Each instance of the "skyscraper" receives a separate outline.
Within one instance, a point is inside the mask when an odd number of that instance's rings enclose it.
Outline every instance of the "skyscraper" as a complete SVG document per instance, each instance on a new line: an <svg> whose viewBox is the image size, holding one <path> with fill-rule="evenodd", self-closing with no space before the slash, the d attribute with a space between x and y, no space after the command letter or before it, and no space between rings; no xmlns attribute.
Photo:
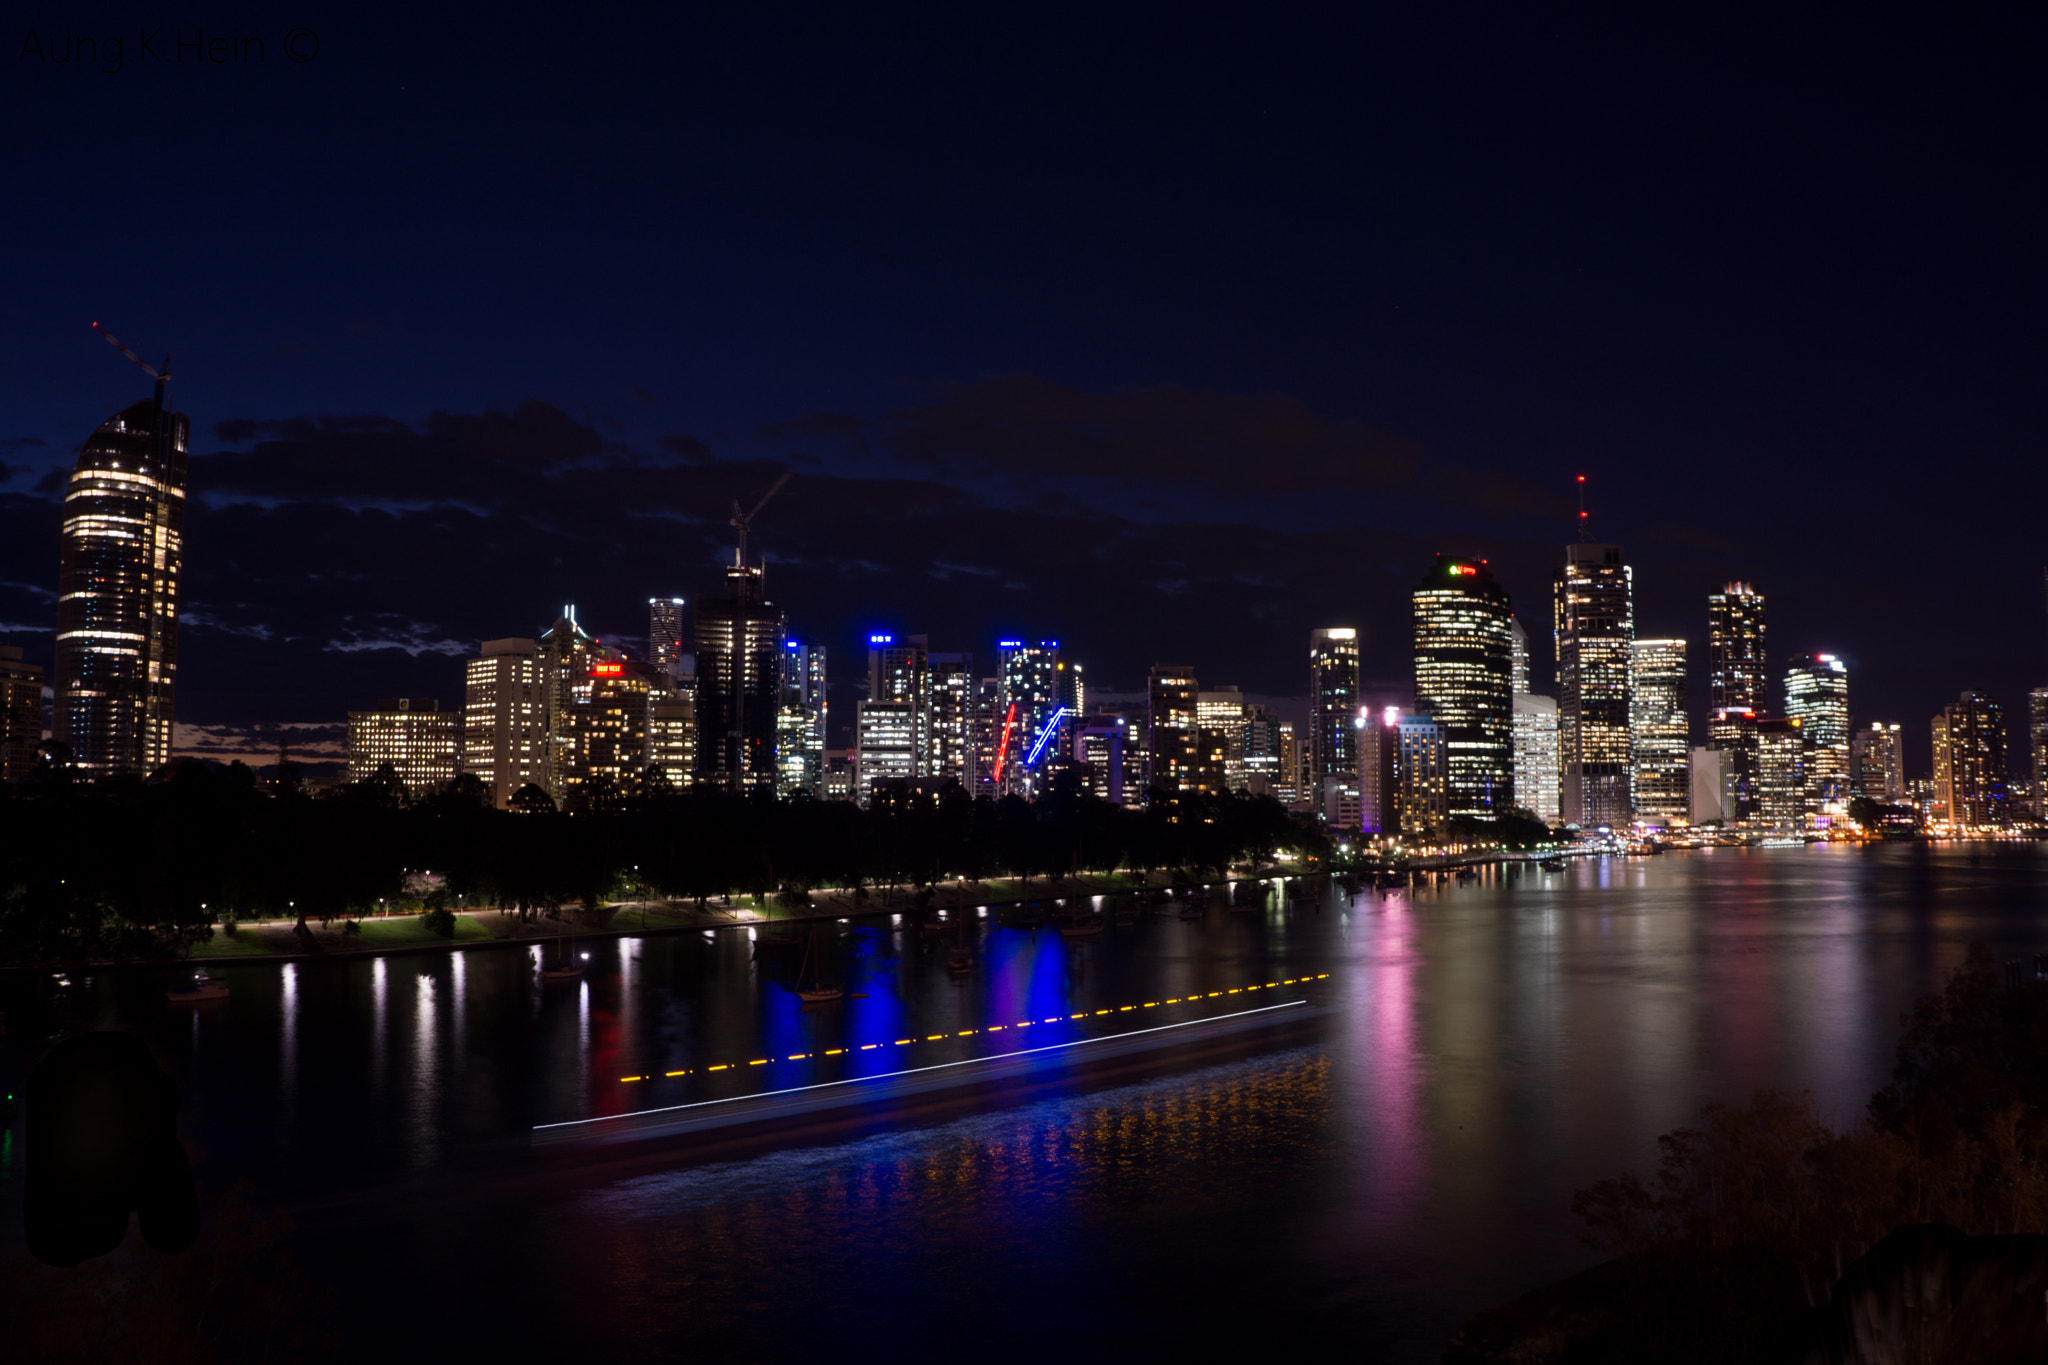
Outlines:
<svg viewBox="0 0 2048 1365"><path fill-rule="evenodd" d="M511 638L482 642L479 657L466 660L462 737L462 770L482 779L496 808L506 809L513 794L528 783L547 789L547 693L536 640Z"/></svg>
<svg viewBox="0 0 2048 1365"><path fill-rule="evenodd" d="M725 569L725 592L719 597L699 597L693 609L697 663L698 765L700 780L734 791L776 786L777 778L775 755L778 705L785 631L782 610L765 599L762 568L737 561Z"/></svg>
<svg viewBox="0 0 2048 1365"><path fill-rule="evenodd" d="M1527 633L1516 615L1511 619L1512 642L1511 663L1512 685L1515 693L1531 692L1528 640Z"/></svg>
<svg viewBox="0 0 2048 1365"><path fill-rule="evenodd" d="M1903 764L1901 727L1896 723L1874 722L1853 734L1851 742L1851 774L1852 790L1855 795L1883 804L1904 804L1907 798Z"/></svg>
<svg viewBox="0 0 2048 1365"><path fill-rule="evenodd" d="M1521 691L1514 698L1515 791L1519 804L1549 825L1561 820L1558 709L1554 698Z"/></svg>
<svg viewBox="0 0 2048 1365"><path fill-rule="evenodd" d="M1490 819L1514 809L1513 718L1513 621L1508 595L1493 577L1487 563L1441 555L1412 595L1415 708L1443 728L1446 756L1448 814Z"/></svg>
<svg viewBox="0 0 2048 1365"><path fill-rule="evenodd" d="M1846 818L1851 792L1851 753L1846 670L1840 658L1829 654L1807 654L1789 658L1785 678L1785 714L1801 722L1807 811L1811 827L1827 829Z"/></svg>
<svg viewBox="0 0 2048 1365"><path fill-rule="evenodd" d="M826 651L823 645L806 645L793 639L785 641L780 678L777 735L778 794L786 798L802 793L815 795L822 779L827 717L826 678Z"/></svg>
<svg viewBox="0 0 2048 1365"><path fill-rule="evenodd" d="M17 781L27 777L37 765L39 747L43 738L42 713L42 671L41 666L24 662L21 647L0 645L0 780Z"/></svg>
<svg viewBox="0 0 2048 1365"><path fill-rule="evenodd" d="M1670 827L1687 823L1690 811L1686 644L1682 639L1636 639L1631 646L1631 710L1632 790L1635 819Z"/></svg>
<svg viewBox="0 0 2048 1365"><path fill-rule="evenodd" d="M1753 823L1765 830L1782 835L1798 834L1806 828L1806 784L1804 772L1805 747L1800 722L1789 717L1759 719L1755 724L1757 764L1756 773L1756 804Z"/></svg>
<svg viewBox="0 0 2048 1365"><path fill-rule="evenodd" d="M1631 822L1631 642L1633 638L1632 575L1619 546L1584 542L1566 546L1566 562L1555 574L1554 612L1558 685L1562 820L1583 827L1623 828Z"/></svg>
<svg viewBox="0 0 2048 1365"><path fill-rule="evenodd" d="M1197 725L1201 735L1199 747L1203 756L1202 769L1197 778L1197 789L1243 791L1245 784L1245 729L1247 710L1241 690L1234 686L1199 691L1197 695Z"/></svg>
<svg viewBox="0 0 2048 1365"><path fill-rule="evenodd" d="M539 665L546 707L545 779L542 784L558 805L566 798L567 774L573 746L567 727L575 687L586 678L599 643L577 623L575 605L565 605L555 623L537 640Z"/></svg>
<svg viewBox="0 0 2048 1365"><path fill-rule="evenodd" d="M601 807L613 799L639 792L647 765L652 677L666 679L667 675L631 662L612 651L602 651L591 659L588 677L573 688L566 729L570 747L564 782L564 805L574 811Z"/></svg>
<svg viewBox="0 0 2048 1365"><path fill-rule="evenodd" d="M1765 598L1746 582L1728 582L1720 592L1709 594L1708 651L1709 675L1708 747L1731 754L1721 765L1720 778L1730 794L1736 823L1748 823L1755 817L1757 805L1757 721L1768 712L1769 702L1766 666Z"/></svg>
<svg viewBox="0 0 2048 1365"><path fill-rule="evenodd" d="M2029 729L2032 766L2033 820L2038 825L2048 826L2048 687L2032 689L2029 694Z"/></svg>
<svg viewBox="0 0 2048 1365"><path fill-rule="evenodd" d="M1448 749L1443 727L1426 715L1402 715L1395 726L1399 746L1396 765L1399 794L1399 830L1409 840L1430 840L1442 837L1449 813Z"/></svg>
<svg viewBox="0 0 2048 1365"><path fill-rule="evenodd" d="M1325 628L1312 631L1310 644L1309 713L1306 764L1310 790L1302 794L1308 805L1327 814L1333 802L1356 809L1357 795L1356 719L1359 702L1359 647L1355 628Z"/></svg>
<svg viewBox="0 0 2048 1365"><path fill-rule="evenodd" d="M168 359L152 400L139 401L107 420L86 440L67 485L62 520L55 647L53 739L68 748L72 761L83 773L151 772L168 762L172 752L177 654L177 621L190 419L167 408Z"/></svg>
<svg viewBox="0 0 2048 1365"><path fill-rule="evenodd" d="M922 735L922 775L942 779L951 777L973 792L975 785L973 733L974 691L973 654L964 652L934 653L927 656L928 683L926 689L927 716Z"/></svg>
<svg viewBox="0 0 2048 1365"><path fill-rule="evenodd" d="M2001 706L1980 694L1967 691L1933 720L1934 760L1934 802L1938 819L1957 831L1996 829L2009 823L2006 733Z"/></svg>
<svg viewBox="0 0 2048 1365"><path fill-rule="evenodd" d="M1148 679L1148 788L1172 792L1194 789L1197 781L1197 768L1200 757L1198 708L1199 685L1191 666L1155 662Z"/></svg>
<svg viewBox="0 0 2048 1365"><path fill-rule="evenodd" d="M1006 751L998 737L1001 770L995 781L997 794L1034 794L1034 774L1025 761L1035 748L1049 753L1053 742L1045 734L1063 703L1059 642L1045 639L1033 646L1020 639L1006 639L998 643L998 703L997 730L1010 733Z"/></svg>
<svg viewBox="0 0 2048 1365"><path fill-rule="evenodd" d="M1393 836L1401 832L1400 752L1401 738L1398 708L1388 708L1382 713L1361 710L1355 724L1359 797L1358 826L1362 834L1373 837Z"/></svg>
<svg viewBox="0 0 2048 1365"><path fill-rule="evenodd" d="M685 631L685 599L681 597L649 598L649 637L647 658L653 668L667 677L672 685L684 674L683 662L689 646Z"/></svg>

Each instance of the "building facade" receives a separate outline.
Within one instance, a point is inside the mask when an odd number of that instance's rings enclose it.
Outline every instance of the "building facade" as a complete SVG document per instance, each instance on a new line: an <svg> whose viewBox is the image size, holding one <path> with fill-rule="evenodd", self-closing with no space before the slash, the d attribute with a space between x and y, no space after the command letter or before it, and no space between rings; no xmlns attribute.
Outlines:
<svg viewBox="0 0 2048 1365"><path fill-rule="evenodd" d="M825 646L786 640L781 658L777 729L777 793L786 799L801 794L816 795L822 775L827 723L827 679Z"/></svg>
<svg viewBox="0 0 2048 1365"><path fill-rule="evenodd" d="M1809 827L1822 831L1846 821L1852 792L1850 715L1845 664L1834 654L1809 654L1789 658L1785 678L1785 715L1799 721L1804 745L1804 778L1807 784L1806 801Z"/></svg>
<svg viewBox="0 0 2048 1365"><path fill-rule="evenodd" d="M1902 805L1908 800L1904 771L1902 731L1899 724L1875 722L1854 733L1851 742L1852 794L1881 804Z"/></svg>
<svg viewBox="0 0 2048 1365"><path fill-rule="evenodd" d="M1199 712L1199 685L1191 666L1156 662L1148 678L1147 752L1149 757L1148 788L1172 792L1193 790L1198 782L1198 766L1200 759Z"/></svg>
<svg viewBox="0 0 2048 1365"><path fill-rule="evenodd" d="M1305 748L1306 799L1329 820L1331 811L1357 808L1357 716L1359 704L1360 658L1356 628L1325 628L1312 631L1310 643L1309 714Z"/></svg>
<svg viewBox="0 0 2048 1365"><path fill-rule="evenodd" d="M698 780L734 791L777 786L776 745L785 633L782 610L765 598L762 568L735 563L726 567L724 594L696 600L693 610L697 670L696 701Z"/></svg>
<svg viewBox="0 0 2048 1365"><path fill-rule="evenodd" d="M1521 805L1547 824L1555 825L1561 821L1558 707L1552 697L1522 692L1515 695L1514 733L1515 791Z"/></svg>
<svg viewBox="0 0 2048 1365"><path fill-rule="evenodd" d="M1047 730L1063 707L1063 680L1059 642L1045 639L1034 645L1018 638L998 641L997 761L1000 771L991 774L995 794L1035 795L1035 774L1026 761L1035 748L1042 754L1052 748Z"/></svg>
<svg viewBox="0 0 2048 1365"><path fill-rule="evenodd" d="M461 769L482 779L496 808L507 809L511 798L522 786L530 784L547 789L548 694L536 640L509 638L482 642L479 656L465 662Z"/></svg>
<svg viewBox="0 0 2048 1365"><path fill-rule="evenodd" d="M1430 717L1421 715L1402 715L1395 724L1398 741L1396 780L1399 794L1399 827L1402 837L1412 844L1442 838L1450 812L1448 752L1444 729Z"/></svg>
<svg viewBox="0 0 2048 1365"><path fill-rule="evenodd" d="M412 799L430 795L453 779L459 769L462 713L442 710L435 699L381 699L372 710L347 713L349 738L348 781L359 782L372 777L387 763Z"/></svg>
<svg viewBox="0 0 2048 1365"><path fill-rule="evenodd" d="M1631 644L1634 637L1631 570L1623 561L1621 547L1587 542L1566 546L1566 562L1556 573L1553 604L1558 678L1561 814L1567 825L1623 829L1632 821Z"/></svg>
<svg viewBox="0 0 2048 1365"><path fill-rule="evenodd" d="M0 645L0 780L19 781L30 775L37 767L39 747L43 739L42 666L25 662L20 646Z"/></svg>
<svg viewBox="0 0 2048 1365"><path fill-rule="evenodd" d="M1735 804L1732 823L1751 824L1757 813L1757 721L1769 712L1765 598L1746 582L1728 582L1720 592L1708 595L1709 747L1727 752L1732 756L1722 764L1721 778L1730 786Z"/></svg>
<svg viewBox="0 0 2048 1365"><path fill-rule="evenodd" d="M1690 747L1687 688L1687 645L1683 639L1636 639L1631 646L1631 713L1632 797L1636 821L1669 828L1689 823L1691 806L1689 775Z"/></svg>
<svg viewBox="0 0 2048 1365"><path fill-rule="evenodd" d="M177 668L177 619L187 478L189 416L168 410L165 377L157 381L154 398L130 406L101 424L85 442L66 487L61 532L55 649L52 739L66 748L77 770L94 777L123 772L152 772L169 761L172 752Z"/></svg>
<svg viewBox="0 0 2048 1365"><path fill-rule="evenodd" d="M2032 766L2033 820L2036 825L2048 827L2048 687L2032 689L2029 694L2029 731Z"/></svg>
<svg viewBox="0 0 2048 1365"><path fill-rule="evenodd" d="M655 690L651 675L665 679L650 666L642 668L608 650L593 658L587 678L573 689L565 730L569 741L569 759L565 769L564 803L572 812L599 808L613 800L641 792L648 759L648 725L651 717L650 694Z"/></svg>
<svg viewBox="0 0 2048 1365"><path fill-rule="evenodd" d="M2010 822L2006 734L2002 708L1981 694L1965 691L1933 721L1935 820L1958 832L2000 829Z"/></svg>
<svg viewBox="0 0 2048 1365"><path fill-rule="evenodd" d="M647 658L652 667L667 678L672 687L691 669L685 666L689 650L687 604L683 597L649 598L649 634Z"/></svg>
<svg viewBox="0 0 2048 1365"><path fill-rule="evenodd" d="M1514 809L1513 714L1514 622L1508 594L1494 578L1486 562L1441 555L1411 595L1415 710L1431 717L1444 733L1450 815L1494 819Z"/></svg>
<svg viewBox="0 0 2048 1365"><path fill-rule="evenodd" d="M1245 787L1245 729L1247 708L1240 689L1233 686L1199 691L1197 695L1197 726L1201 737L1198 746L1201 756L1196 785L1197 789L1243 791Z"/></svg>
<svg viewBox="0 0 2048 1365"><path fill-rule="evenodd" d="M1803 833L1807 824L1806 779L1804 769L1805 748L1800 722L1791 718L1767 718L1756 721L1756 807L1752 823L1767 833L1788 836Z"/></svg>

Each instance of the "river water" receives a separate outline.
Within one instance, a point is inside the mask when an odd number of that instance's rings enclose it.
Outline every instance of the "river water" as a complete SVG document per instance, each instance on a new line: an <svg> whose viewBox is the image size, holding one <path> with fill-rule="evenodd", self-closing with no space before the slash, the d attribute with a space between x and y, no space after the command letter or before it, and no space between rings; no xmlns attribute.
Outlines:
<svg viewBox="0 0 2048 1365"><path fill-rule="evenodd" d="M793 1360L823 1352L892 1359L1103 1359L1334 1346L1362 1360L1431 1361L1468 1314L1589 1263L1567 1206L1574 1187L1654 1158L1654 1136L1765 1084L1812 1088L1830 1118L1851 1121L1887 1075L1902 1009L1939 983L1977 937L2008 959L2048 949L2048 846L1981 844L1721 850L1574 862L1567 871L1322 901L1183 922L1171 911L1083 940L992 927L935 939L884 918L823 926L815 942L823 971L859 998L804 1010L791 991L798 963L753 961L745 930L586 941L586 977L544 982L528 948L296 965L213 966L231 998L199 1007L166 1004L161 971L98 972L54 996L43 981L0 982L15 1034L0 1047L0 1078L15 1092L49 1026L126 1028L147 1037L185 1091L182 1127L209 1188L249 1179L261 1204L294 1213L298 1253L315 1276L341 1287L349 1357L525 1359L577 1350L601 1359ZM808 1121L736 1144L698 1137L624 1145L576 1165L532 1150L535 1126L912 1068L1276 1006L1297 1010L1284 1026L931 1105L865 1111L848 1127ZM20 1128L0 1139L7 1252L19 1243ZM975 955L965 975L946 969L956 941Z"/></svg>

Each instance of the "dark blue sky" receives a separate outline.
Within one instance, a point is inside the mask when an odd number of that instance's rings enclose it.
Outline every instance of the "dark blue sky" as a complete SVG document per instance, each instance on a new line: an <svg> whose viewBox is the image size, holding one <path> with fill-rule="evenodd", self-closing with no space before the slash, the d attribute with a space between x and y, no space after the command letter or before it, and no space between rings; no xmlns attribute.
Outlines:
<svg viewBox="0 0 2048 1365"><path fill-rule="evenodd" d="M1206 681L1298 694L1307 629L1342 622L1366 630L1366 673L1392 698L1406 684L1406 596L1437 548L1489 555L1539 638L1575 473L1592 476L1594 527L1638 565L1640 629L1704 642L1704 593L1734 575L1770 594L1772 656L1818 648L1847 656L1858 716L1906 721L1924 758L1926 716L1966 685L2016 706L2048 673L2044 596L2044 33L2036 10L1978 17L1700 13L1689 19L1532 6L1408 17L1251 11L1233 18L1132 10L808 11L753 6L572 18L541 7L476 19L239 8L182 22L264 42L263 62L151 61L175 44L178 17L41 15L6 36L4 237L13 265L0 319L0 635L47 659L57 547L52 480L94 425L147 388L90 330L96 319L152 358L168 351L198 432L179 714L200 739L261 742L390 693L457 694L457 652L482 637L533 632L570 600L601 635L644 632L644 598L712 586L727 505L797 468L757 533L794 630L835 647L842 680L867 629L928 630L936 646L989 651L999 632L1059 636L1107 690L1137 689L1154 658L1193 661ZM74 60L83 35L122 39L119 71ZM312 61L286 59L291 27L318 35Z"/></svg>

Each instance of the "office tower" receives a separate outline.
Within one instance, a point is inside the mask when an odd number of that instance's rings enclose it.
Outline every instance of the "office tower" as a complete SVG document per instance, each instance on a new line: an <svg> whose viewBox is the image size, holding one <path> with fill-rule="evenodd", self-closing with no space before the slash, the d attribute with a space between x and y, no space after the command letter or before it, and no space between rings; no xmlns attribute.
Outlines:
<svg viewBox="0 0 2048 1365"><path fill-rule="evenodd" d="M1190 666L1155 662L1148 679L1147 751L1149 759L1148 788L1172 793L1194 788L1199 752L1199 685Z"/></svg>
<svg viewBox="0 0 2048 1365"><path fill-rule="evenodd" d="M1852 789L1855 795L1883 804L1902 804L1906 801L1901 727L1896 723L1875 722L1855 732L1851 742Z"/></svg>
<svg viewBox="0 0 2048 1365"><path fill-rule="evenodd" d="M922 702L924 694L928 637L921 635L907 637L900 642L893 634L882 633L869 635L867 699L878 702Z"/></svg>
<svg viewBox="0 0 2048 1365"><path fill-rule="evenodd" d="M877 782L911 779L917 775L919 709L913 701L863 701L856 706L856 742L854 752L854 797L864 808L872 803Z"/></svg>
<svg viewBox="0 0 2048 1365"><path fill-rule="evenodd" d="M1934 802L1937 820L1960 832L2000 828L2009 822L2006 734L2001 706L1978 693L1966 691L1934 720Z"/></svg>
<svg viewBox="0 0 2048 1365"><path fill-rule="evenodd" d="M38 749L43 739L41 694L42 690L42 669L40 665L23 662L23 650L19 646L0 645L0 780L19 781L34 771L38 760Z"/></svg>
<svg viewBox="0 0 2048 1365"><path fill-rule="evenodd" d="M1636 821L1670 827L1687 823L1690 812L1689 764L1690 755L1687 698L1686 643L1683 639L1636 639L1631 646L1631 714L1632 796Z"/></svg>
<svg viewBox="0 0 2048 1365"><path fill-rule="evenodd" d="M1738 821L1733 779L1734 751L1701 746L1692 750L1689 777L1689 810L1691 823L1695 825L1716 824L1732 827Z"/></svg>
<svg viewBox="0 0 2048 1365"><path fill-rule="evenodd" d="M999 677L983 677L974 684L969 737L972 779L968 790L977 797L998 795L994 783L996 763L1005 717Z"/></svg>
<svg viewBox="0 0 2048 1365"><path fill-rule="evenodd" d="M1528 636L1517 615L1511 617L1512 642L1511 659L1512 690L1517 693L1531 692L1529 663Z"/></svg>
<svg viewBox="0 0 2048 1365"><path fill-rule="evenodd" d="M1440 555L1412 596L1415 707L1442 728L1446 746L1450 815L1491 819L1513 810L1513 621L1508 595L1493 577L1487 563Z"/></svg>
<svg viewBox="0 0 2048 1365"><path fill-rule="evenodd" d="M1768 708L1765 641L1765 598L1746 582L1729 582L1721 592L1709 594L1709 709L1747 710L1762 716Z"/></svg>
<svg viewBox="0 0 2048 1365"><path fill-rule="evenodd" d="M647 659L652 667L667 678L672 686L685 672L684 660L689 647L686 635L685 599L681 597L649 598L649 635Z"/></svg>
<svg viewBox="0 0 2048 1365"><path fill-rule="evenodd" d="M579 626L574 605L565 605L555 623L536 641L546 709L545 790L559 803L565 799L567 771L572 746L567 727L574 689L587 675L599 643Z"/></svg>
<svg viewBox="0 0 2048 1365"><path fill-rule="evenodd" d="M1130 804L1136 794L1130 757L1134 723L1120 714L1107 713L1081 718L1074 728L1071 756L1082 765L1085 788L1094 796L1117 805Z"/></svg>
<svg viewBox="0 0 2048 1365"><path fill-rule="evenodd" d="M1357 808L1356 718L1358 705L1360 656L1355 628L1323 628L1311 632L1308 727L1306 765L1308 780L1307 801L1326 816L1331 809Z"/></svg>
<svg viewBox="0 0 2048 1365"><path fill-rule="evenodd" d="M1785 714L1801 722L1809 825L1824 830L1845 819L1851 792L1850 716L1845 665L1832 654L1805 654L1789 658L1785 678Z"/></svg>
<svg viewBox="0 0 2048 1365"><path fill-rule="evenodd" d="M1515 794L1520 805L1547 824L1557 824L1561 820L1558 706L1552 697L1522 692L1514 696L1514 738Z"/></svg>
<svg viewBox="0 0 2048 1365"><path fill-rule="evenodd" d="M1730 582L1718 593L1709 594L1708 649L1709 676L1708 746L1734 755L1722 767L1722 777L1730 786L1736 804L1732 822L1747 824L1754 819L1757 810L1756 721L1769 711L1767 688L1765 598L1746 582Z"/></svg>
<svg viewBox="0 0 2048 1365"><path fill-rule="evenodd" d="M1632 575L1619 546L1583 542L1566 547L1566 562L1556 573L1554 602L1560 743L1561 815L1566 824L1589 828L1624 829L1631 821L1631 642L1633 638Z"/></svg>
<svg viewBox="0 0 2048 1365"><path fill-rule="evenodd" d="M779 688L777 735L778 794L786 798L802 793L815 795L822 777L827 723L827 679L825 646L785 640Z"/></svg>
<svg viewBox="0 0 2048 1365"><path fill-rule="evenodd" d="M972 653L933 653L927 657L926 718L923 727L920 776L958 780L971 794L975 789L974 719L975 685Z"/></svg>
<svg viewBox="0 0 2048 1365"><path fill-rule="evenodd" d="M1284 720L1276 723L1279 748L1279 774L1272 794L1285 805L1291 808L1298 806L1302 799L1300 777L1303 749L1293 722Z"/></svg>
<svg viewBox="0 0 2048 1365"><path fill-rule="evenodd" d="M1244 706L1242 755L1241 760L1242 784L1239 789L1251 794L1271 796L1285 802L1292 793L1285 781L1287 750L1291 745L1291 727L1277 718L1263 705L1249 703Z"/></svg>
<svg viewBox="0 0 2048 1365"><path fill-rule="evenodd" d="M766 599L762 567L739 562L736 552L735 562L725 568L725 593L716 597L699 597L693 609L697 667L698 772L700 780L733 791L775 787L778 777L775 756L778 697L785 630L782 610Z"/></svg>
<svg viewBox="0 0 2048 1365"><path fill-rule="evenodd" d="M169 761L173 744L179 584L186 494L189 417L167 409L167 372L156 381L154 398L133 404L101 424L85 442L66 487L61 533L54 671L53 740L67 748L73 765L87 775L154 771Z"/></svg>
<svg viewBox="0 0 2048 1365"><path fill-rule="evenodd" d="M1448 750L1444 728L1427 715L1401 715L1395 724L1399 747L1396 756L1400 833L1412 842L1433 840L1443 836L1450 812Z"/></svg>
<svg viewBox="0 0 2048 1365"><path fill-rule="evenodd" d="M1197 789L1242 791L1245 787L1245 726L1247 709L1240 689L1235 686L1199 691L1197 697L1198 748L1201 756L1196 783Z"/></svg>
<svg viewBox="0 0 2048 1365"><path fill-rule="evenodd" d="M1042 754L1050 750L1052 740L1046 734L1062 705L1059 642L1045 639L1034 646L1016 638L998 642L998 692L995 709L996 751L990 764L993 793L1032 796L1035 792L1034 776L1026 761L1035 748Z"/></svg>
<svg viewBox="0 0 2048 1365"><path fill-rule="evenodd" d="M547 691L536 640L511 638L482 642L479 656L466 661L462 737L462 770L483 780L495 808L506 809L513 794L528 783L547 789Z"/></svg>
<svg viewBox="0 0 2048 1365"><path fill-rule="evenodd" d="M2037 825L2048 825L2048 687L2032 689L2029 694L2029 728L2032 763L2033 819Z"/></svg>
<svg viewBox="0 0 2048 1365"><path fill-rule="evenodd" d="M587 679L573 689L566 730L571 747L565 774L564 804L571 811L601 809L614 799L640 792L647 765L651 675L666 680L667 674L631 663L613 651L601 651L591 662Z"/></svg>
<svg viewBox="0 0 2048 1365"><path fill-rule="evenodd" d="M441 710L437 700L395 698L379 700L372 710L348 712L348 781L360 782L373 776L388 763L410 797L427 796L454 779L459 766L462 713Z"/></svg>
<svg viewBox="0 0 2048 1365"><path fill-rule="evenodd" d="M1806 781L1804 771L1805 748L1800 721L1787 717L1761 719L1755 722L1756 752L1756 808L1752 822L1768 832L1787 835L1803 832L1807 823Z"/></svg>
<svg viewBox="0 0 2048 1365"><path fill-rule="evenodd" d="M1358 827L1363 835L1379 838L1390 837L1401 832L1400 749L1399 708L1388 708L1378 714L1362 708L1357 719Z"/></svg>
<svg viewBox="0 0 2048 1365"><path fill-rule="evenodd" d="M651 696L648 709L646 765L649 770L659 769L664 783L672 788L681 788L694 783L697 771L696 756L697 732L694 697L672 690L667 694Z"/></svg>

